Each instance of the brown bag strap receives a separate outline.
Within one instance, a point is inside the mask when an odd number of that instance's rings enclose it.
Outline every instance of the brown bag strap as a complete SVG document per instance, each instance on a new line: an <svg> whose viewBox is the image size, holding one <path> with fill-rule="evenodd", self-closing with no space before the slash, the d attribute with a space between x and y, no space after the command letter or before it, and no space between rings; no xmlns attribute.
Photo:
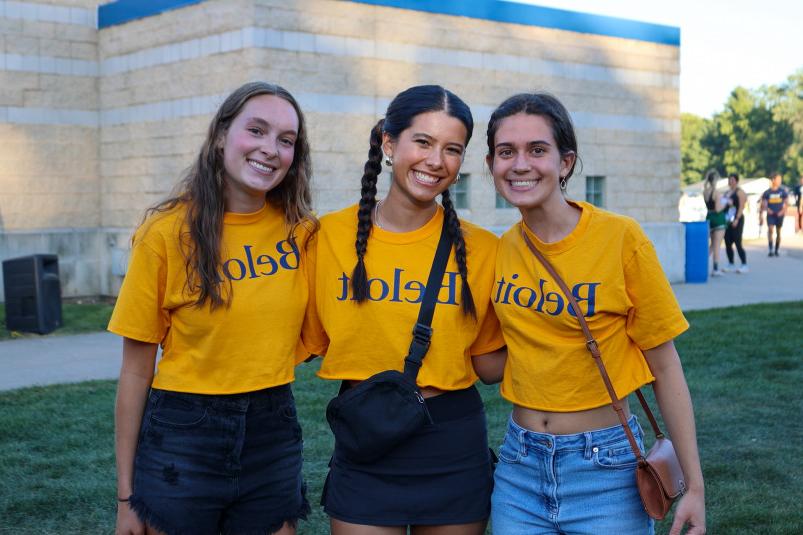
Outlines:
<svg viewBox="0 0 803 535"><path fill-rule="evenodd" d="M650 423L656 438L664 438L664 433L660 429L658 424L651 410L640 389L637 389L635 392Z"/></svg>
<svg viewBox="0 0 803 535"><path fill-rule="evenodd" d="M643 455L627 422L621 401L617 396L601 357L598 344L591 332L580 308L570 290L551 264L534 245L527 235L522 221L521 224L521 233L525 242L532 253L546 269L561 289L570 303L571 308L575 313L586 339L586 346L596 364L612 402L612 406L618 417L634 453L637 459L642 459ZM636 392L640 402L658 439L664 437L642 393L637 388Z"/></svg>

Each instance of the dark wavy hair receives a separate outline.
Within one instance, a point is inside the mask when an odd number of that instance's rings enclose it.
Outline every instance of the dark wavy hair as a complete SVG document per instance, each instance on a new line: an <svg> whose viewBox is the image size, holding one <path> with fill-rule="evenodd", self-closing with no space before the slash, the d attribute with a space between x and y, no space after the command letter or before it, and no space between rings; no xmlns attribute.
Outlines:
<svg viewBox="0 0 803 535"><path fill-rule="evenodd" d="M288 239L295 245L294 235L297 226L303 222L314 232L319 224L312 213L310 183L312 168L306 127L302 110L293 96L281 86L258 81L243 85L231 93L221 105L211 122L205 140L193 165L188 169L170 197L147 210L145 219L154 214L171 210L180 204L187 204L186 227L181 232L180 241L186 264L186 290L191 294L197 293L196 306L201 307L208 301L212 309L231 303L231 288L224 294L222 283L220 249L224 210L225 167L223 151L219 142L226 134L233 121L251 98L263 95L271 95L284 99L293 106L298 118L298 129L293 161L282 182L266 194L266 200L283 211L288 230Z"/></svg>
<svg viewBox="0 0 803 535"><path fill-rule="evenodd" d="M495 136L502 120L518 113L541 116L548 120L559 152L563 156L571 152L575 153L575 160L565 178L567 182L573 174L576 166L580 160L576 136L572 120L568 111L562 103L553 95L542 92L522 93L510 97L500 104L493 112L488 122L487 133L488 156L493 160Z"/></svg>
<svg viewBox="0 0 803 535"><path fill-rule="evenodd" d="M442 111L462 122L467 132L465 142L467 146L472 134L474 124L471 112L467 104L453 93L438 85L423 85L409 88L397 95L389 105L384 118L375 125L370 134L370 146L361 183L361 197L359 202L357 236L355 245L357 258L351 281L354 298L357 302L364 302L369 296L368 277L364 261L368 239L373 223L373 211L376 204L377 181L382 169L383 152L382 147L383 132L387 134L394 140L405 130L410 127L416 116L424 113ZM476 318L476 309L468 281L467 254L466 246L459 220L447 188L442 194L441 199L449 237L452 242L461 280L462 308L463 313Z"/></svg>

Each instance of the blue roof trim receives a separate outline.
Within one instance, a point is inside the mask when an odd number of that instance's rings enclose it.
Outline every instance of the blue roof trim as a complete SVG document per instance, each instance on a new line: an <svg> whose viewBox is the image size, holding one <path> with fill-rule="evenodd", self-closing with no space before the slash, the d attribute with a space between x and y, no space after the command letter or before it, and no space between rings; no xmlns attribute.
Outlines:
<svg viewBox="0 0 803 535"><path fill-rule="evenodd" d="M138 0L119 0L106 4L98 6L98 29L121 24L137 19L159 14L171 10L199 3L205 0L150 0L146 1Z"/></svg>
<svg viewBox="0 0 803 535"><path fill-rule="evenodd" d="M680 28L605 16L498 0L350 0L359 3L391 7L510 23L529 25L585 33L632 39L668 45L680 46Z"/></svg>
<svg viewBox="0 0 803 535"><path fill-rule="evenodd" d="M536 26L585 33L624 38L675 46L680 46L680 28L605 16L498 0L349 0L359 3L496 21L501 22ZM118 0L98 7L98 28L104 28L202 2L203 0Z"/></svg>

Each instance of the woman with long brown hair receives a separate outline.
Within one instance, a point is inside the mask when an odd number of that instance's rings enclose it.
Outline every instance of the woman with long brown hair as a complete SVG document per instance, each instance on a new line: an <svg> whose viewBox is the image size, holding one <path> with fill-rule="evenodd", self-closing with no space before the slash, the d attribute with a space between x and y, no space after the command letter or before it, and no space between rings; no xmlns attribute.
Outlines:
<svg viewBox="0 0 803 535"><path fill-rule="evenodd" d="M301 472L301 433L290 388L307 298L304 243L318 225L310 210L310 161L304 117L295 99L283 87L256 81L238 88L224 101L212 121L198 157L171 198L150 209L134 237L129 267L108 329L123 336L123 359L116 402L117 534L156 533L177 534L260 533L294 534L296 521L308 512ZM154 375L157 346L162 345L162 355Z"/></svg>

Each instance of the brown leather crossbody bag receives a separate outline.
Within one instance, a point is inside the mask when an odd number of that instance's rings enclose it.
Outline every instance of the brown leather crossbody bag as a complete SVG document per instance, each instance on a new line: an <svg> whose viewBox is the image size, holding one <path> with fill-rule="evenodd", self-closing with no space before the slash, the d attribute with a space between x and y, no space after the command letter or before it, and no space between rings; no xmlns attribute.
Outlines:
<svg viewBox="0 0 803 535"><path fill-rule="evenodd" d="M685 492L685 482L682 470L672 443L661 431L642 393L637 389L636 394L650 422L656 437L655 442L645 456L639 447L625 417L621 401L616 394L601 357L598 345L591 332L580 308L565 283L552 266L530 241L522 225L521 231L523 239L533 254L546 269L561 289L575 312L586 339L586 346L597 366L612 402L612 406L616 413L624 430L637 461L636 482L643 505L648 515L657 520L663 519L671 508L673 502Z"/></svg>

